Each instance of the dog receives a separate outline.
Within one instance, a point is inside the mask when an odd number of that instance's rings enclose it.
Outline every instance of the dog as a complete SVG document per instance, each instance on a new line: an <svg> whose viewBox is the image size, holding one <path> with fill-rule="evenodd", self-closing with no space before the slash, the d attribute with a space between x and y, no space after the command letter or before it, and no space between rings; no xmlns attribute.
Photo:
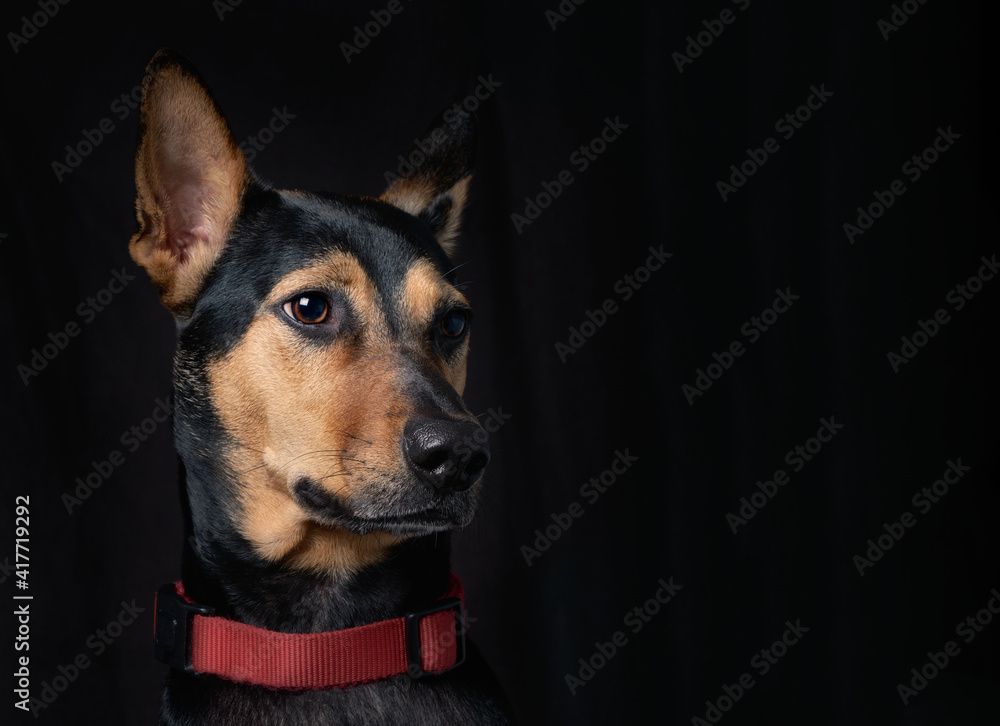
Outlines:
<svg viewBox="0 0 1000 726"><path fill-rule="evenodd" d="M456 283L451 262L476 150L475 122L463 111L434 126L413 173L393 181L379 198L273 189L254 174L206 85L187 59L166 49L152 57L144 77L136 161L136 231L129 243L130 256L146 271L176 323L174 431L181 472L186 533L181 582L162 587L156 597L155 652L170 667L159 723L171 726L285 724L505 724L512 721L511 710L487 664L465 637L461 582L449 571L449 532L471 522L489 455L486 433L462 402L472 312Z"/></svg>

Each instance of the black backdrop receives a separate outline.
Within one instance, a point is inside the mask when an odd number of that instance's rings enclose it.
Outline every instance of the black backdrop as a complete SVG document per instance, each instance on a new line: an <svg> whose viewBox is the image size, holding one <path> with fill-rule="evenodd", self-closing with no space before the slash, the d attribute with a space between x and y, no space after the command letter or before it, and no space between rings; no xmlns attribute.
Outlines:
<svg viewBox="0 0 1000 726"><path fill-rule="evenodd" d="M984 124L987 22L974 2L790 2L614 3L539 3L436 3L401 0L401 11L347 63L343 48L386 2L189 3L117 5L14 0L0 14L7 41L0 50L5 102L0 121L3 424L2 581L0 664L13 674L16 594L30 593L30 695L55 700L37 713L38 723L153 723L165 669L151 659L152 591L179 573L180 513L169 427L153 420L169 390L173 329L150 284L128 257L137 113L125 102L154 50L168 45L190 56L210 83L239 140L262 136L252 165L277 186L376 194L433 115L486 80L494 85L477 110L482 130L479 164L459 260L477 316L467 402L474 413L502 412L483 510L470 529L455 538L455 567L467 583L473 637L489 657L525 723L541 723L921 724L993 723L1000 694L996 619L998 475L996 314L1000 283L981 259L995 256L996 134ZM14 588L16 495L30 495L30 589ZM603 491L586 483L610 468L619 453L638 458ZM40 372L24 373L51 335L66 344ZM8 689L1 722L34 723ZM77 504L62 498L88 477L101 484ZM287 119L283 131L259 134L278 111ZM672 255L642 271L652 248ZM610 142L591 144L611 122ZM115 272L136 280L108 286Z"/></svg>

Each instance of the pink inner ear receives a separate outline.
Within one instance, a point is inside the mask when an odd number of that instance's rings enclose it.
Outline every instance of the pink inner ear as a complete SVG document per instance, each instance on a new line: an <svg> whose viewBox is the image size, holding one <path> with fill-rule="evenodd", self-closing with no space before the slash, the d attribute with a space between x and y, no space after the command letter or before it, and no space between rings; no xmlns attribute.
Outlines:
<svg viewBox="0 0 1000 726"><path fill-rule="evenodd" d="M207 228L203 226L198 226L186 231L180 231L174 234L170 243L172 253L181 261L186 261L191 251L199 245L207 243L209 238Z"/></svg>
<svg viewBox="0 0 1000 726"><path fill-rule="evenodd" d="M206 203L211 194L211 184L189 169L174 168L170 196L171 202L167 217L167 247L181 261L185 261L197 245L217 243L212 237L212 225L206 214Z"/></svg>

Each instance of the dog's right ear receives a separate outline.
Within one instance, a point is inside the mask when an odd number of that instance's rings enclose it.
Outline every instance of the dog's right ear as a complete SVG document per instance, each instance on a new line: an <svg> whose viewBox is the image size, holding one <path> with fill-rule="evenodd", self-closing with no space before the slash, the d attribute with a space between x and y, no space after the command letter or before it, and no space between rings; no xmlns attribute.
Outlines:
<svg viewBox="0 0 1000 726"><path fill-rule="evenodd" d="M450 256L454 251L462 213L467 200L472 170L475 163L477 138L475 118L462 109L454 106L442 114L422 137L423 141L409 155L413 169L408 176L393 179L380 199L427 222L445 253Z"/></svg>
<svg viewBox="0 0 1000 726"><path fill-rule="evenodd" d="M188 315L205 278L220 254L239 210L242 195L250 179L250 169L215 101L189 62L172 51L162 50L151 59L144 78L136 166L136 211L139 228L130 240L129 251L135 262L144 268L161 293L163 304L175 315Z"/></svg>

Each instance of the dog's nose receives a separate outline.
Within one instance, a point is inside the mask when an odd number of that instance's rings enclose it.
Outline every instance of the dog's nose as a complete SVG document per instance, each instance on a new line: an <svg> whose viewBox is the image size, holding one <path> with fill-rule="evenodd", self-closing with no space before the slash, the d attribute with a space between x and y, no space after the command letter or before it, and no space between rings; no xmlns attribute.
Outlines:
<svg viewBox="0 0 1000 726"><path fill-rule="evenodd" d="M476 423L469 421L456 421L442 418L416 417L407 422L404 428L403 447L410 467L424 483L441 492L464 491L473 485L479 478L490 459L486 432Z"/></svg>

